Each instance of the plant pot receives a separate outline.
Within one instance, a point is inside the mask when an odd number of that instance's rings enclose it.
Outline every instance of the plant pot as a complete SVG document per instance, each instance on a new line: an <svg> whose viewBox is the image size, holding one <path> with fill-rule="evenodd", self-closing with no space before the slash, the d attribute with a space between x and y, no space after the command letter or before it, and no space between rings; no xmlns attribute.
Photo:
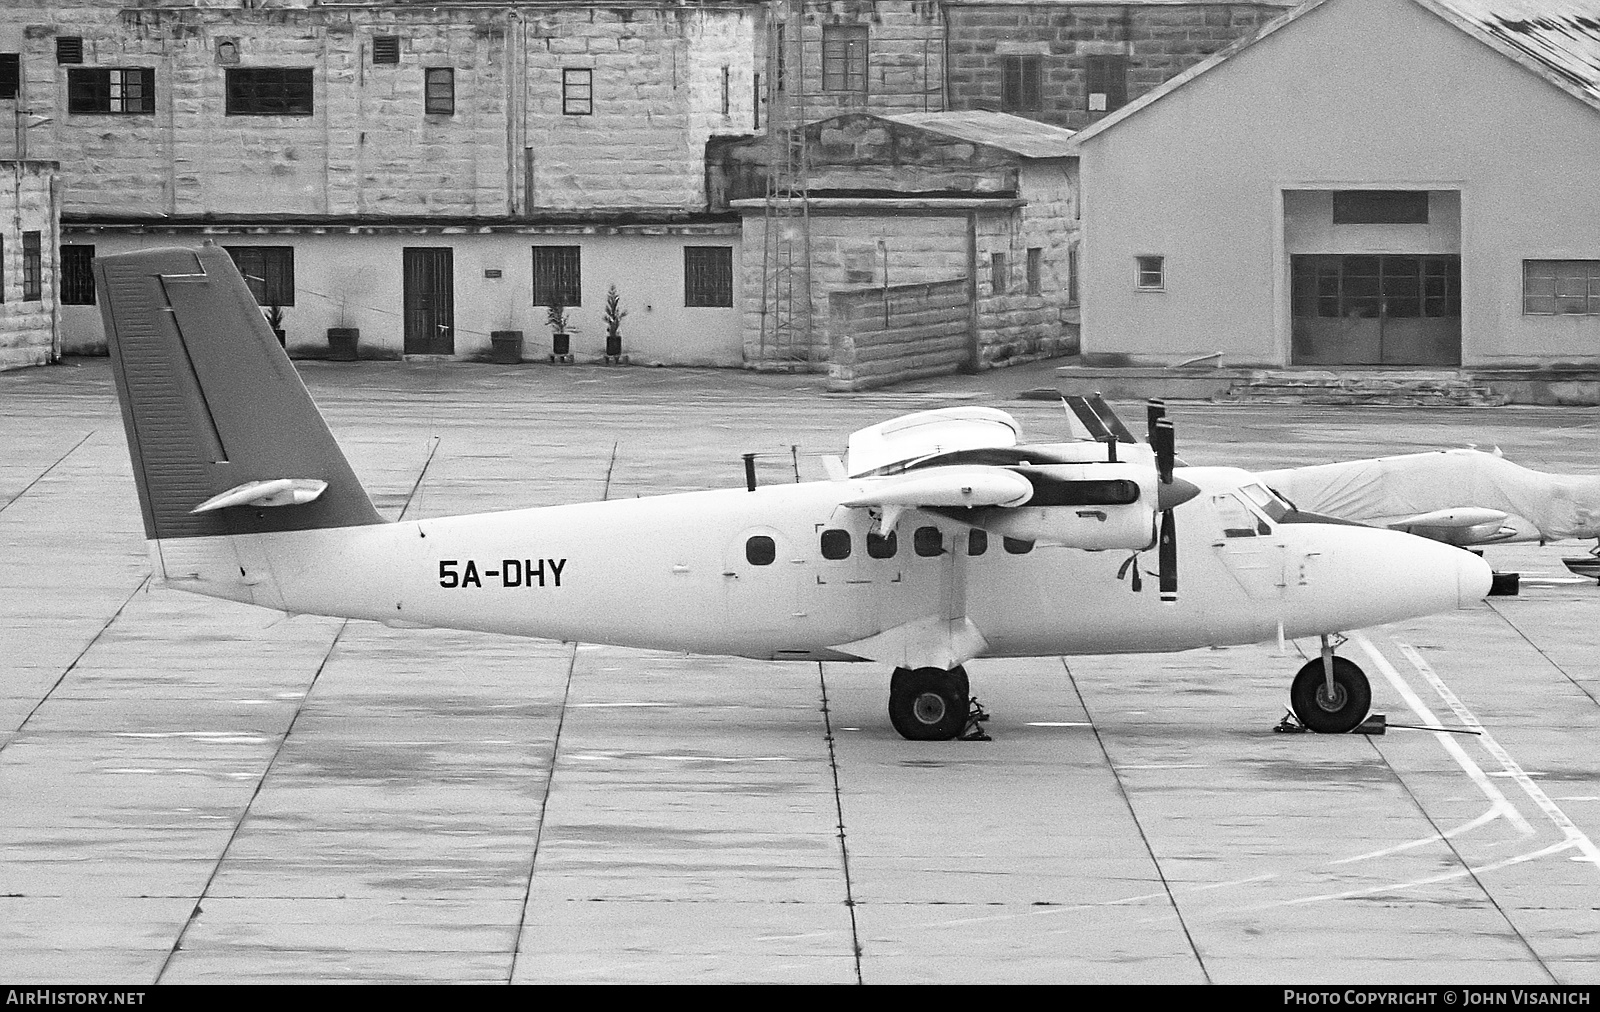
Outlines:
<svg viewBox="0 0 1600 1012"><path fill-rule="evenodd" d="M570 354L570 334L557 332L552 334L552 353L558 358L564 358Z"/></svg>
<svg viewBox="0 0 1600 1012"><path fill-rule="evenodd" d="M358 360L359 328L335 327L327 330L329 353L328 357L330 361L352 362Z"/></svg>
<svg viewBox="0 0 1600 1012"><path fill-rule="evenodd" d="M524 341L523 332L518 330L491 331L491 362L498 364L519 364L522 360Z"/></svg>
<svg viewBox="0 0 1600 1012"><path fill-rule="evenodd" d="M608 334L605 344L605 355L609 358L619 358L622 354L621 350L622 344L620 334L613 336Z"/></svg>

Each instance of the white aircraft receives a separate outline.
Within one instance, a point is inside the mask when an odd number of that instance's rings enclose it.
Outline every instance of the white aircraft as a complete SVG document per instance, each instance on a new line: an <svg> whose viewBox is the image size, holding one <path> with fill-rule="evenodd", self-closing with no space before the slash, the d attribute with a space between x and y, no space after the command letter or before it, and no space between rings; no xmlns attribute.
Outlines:
<svg viewBox="0 0 1600 1012"><path fill-rule="evenodd" d="M913 414L856 432L829 480L392 522L379 517L224 250L153 249L96 259L97 282L155 576L175 588L289 612L761 659L872 661L891 667L890 722L907 739L959 737L972 716L965 663L974 658L1163 651L1319 635L1322 651L1292 679L1292 708L1311 729L1336 734L1359 726L1370 706L1370 687L1359 667L1332 652L1335 633L1471 605L1490 590L1490 567L1467 551L1418 537L1299 512L1246 470L1224 467L1174 467L1172 424L1152 406L1151 445L1137 443L1097 399L1073 404L1088 438L1049 444L1026 444L1016 421L999 410L963 406ZM1155 592L1143 587L1147 551L1155 556Z"/></svg>

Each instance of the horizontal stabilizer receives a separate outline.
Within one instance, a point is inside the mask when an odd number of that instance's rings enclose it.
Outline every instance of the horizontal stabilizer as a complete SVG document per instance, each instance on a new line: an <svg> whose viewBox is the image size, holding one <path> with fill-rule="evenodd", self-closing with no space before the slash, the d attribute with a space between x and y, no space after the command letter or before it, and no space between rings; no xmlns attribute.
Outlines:
<svg viewBox="0 0 1600 1012"><path fill-rule="evenodd" d="M1461 507L1433 511L1412 516L1386 525L1391 529L1459 546L1486 544L1515 537L1519 531L1514 527L1506 526L1510 516L1502 511L1479 507Z"/></svg>
<svg viewBox="0 0 1600 1012"><path fill-rule="evenodd" d="M273 479L275 480L247 482L211 498L189 512L196 514L236 506L273 507L304 504L315 500L328 488L328 482L316 479Z"/></svg>

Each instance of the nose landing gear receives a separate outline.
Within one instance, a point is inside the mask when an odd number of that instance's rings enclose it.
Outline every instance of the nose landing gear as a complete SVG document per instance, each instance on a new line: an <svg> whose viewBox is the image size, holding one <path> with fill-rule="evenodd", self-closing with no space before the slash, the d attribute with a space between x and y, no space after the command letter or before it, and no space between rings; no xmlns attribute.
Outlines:
<svg viewBox="0 0 1600 1012"><path fill-rule="evenodd" d="M1369 682L1361 668L1348 659L1334 656L1328 635L1323 635L1321 657L1310 661L1298 671L1291 686L1290 699L1295 716L1311 731L1330 734L1347 733L1362 724L1370 709L1371 693Z"/></svg>

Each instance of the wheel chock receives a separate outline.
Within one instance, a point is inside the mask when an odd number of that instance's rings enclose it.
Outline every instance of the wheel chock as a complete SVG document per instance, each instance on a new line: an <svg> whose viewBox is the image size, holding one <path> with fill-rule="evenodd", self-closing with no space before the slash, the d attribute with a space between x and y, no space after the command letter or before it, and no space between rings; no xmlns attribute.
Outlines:
<svg viewBox="0 0 1600 1012"><path fill-rule="evenodd" d="M1363 722L1354 729L1351 733L1380 736L1386 734L1386 715L1382 713L1370 713Z"/></svg>

